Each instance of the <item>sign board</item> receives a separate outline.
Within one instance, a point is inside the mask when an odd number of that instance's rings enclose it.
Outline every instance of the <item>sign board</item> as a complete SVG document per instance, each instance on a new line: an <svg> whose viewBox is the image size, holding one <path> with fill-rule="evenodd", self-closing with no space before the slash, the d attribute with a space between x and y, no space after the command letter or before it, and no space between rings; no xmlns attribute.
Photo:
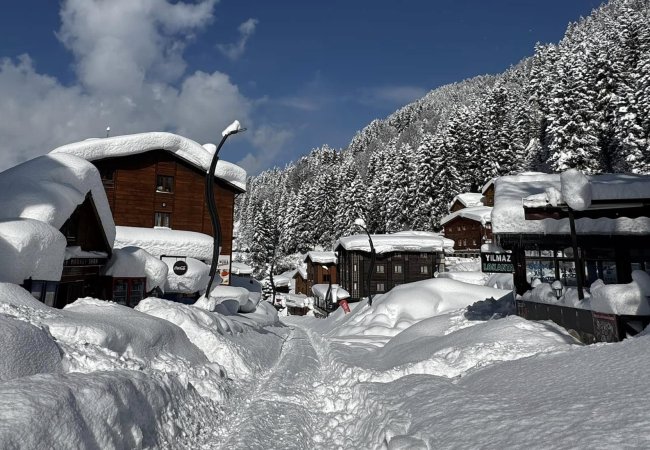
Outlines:
<svg viewBox="0 0 650 450"><path fill-rule="evenodd" d="M217 267L217 271L222 280L221 285L230 285L230 269L231 271L230 265L231 259L230 255L219 255L219 258Z"/></svg>
<svg viewBox="0 0 650 450"><path fill-rule="evenodd" d="M180 276L186 274L188 269L188 266L186 261L178 261L174 263L173 267L173 271L175 274Z"/></svg>
<svg viewBox="0 0 650 450"><path fill-rule="evenodd" d="M512 253L481 253L481 270L485 273L514 273L514 266L512 260Z"/></svg>

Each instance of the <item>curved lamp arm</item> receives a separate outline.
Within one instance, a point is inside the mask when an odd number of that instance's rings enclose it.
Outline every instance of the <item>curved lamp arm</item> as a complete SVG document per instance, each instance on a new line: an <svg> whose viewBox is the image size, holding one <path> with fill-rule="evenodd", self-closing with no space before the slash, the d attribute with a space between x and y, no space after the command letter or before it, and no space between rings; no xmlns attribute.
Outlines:
<svg viewBox="0 0 650 450"><path fill-rule="evenodd" d="M206 202L211 220L213 232L213 252L210 270L209 274L210 276L206 291L206 297L209 297L216 272L221 244L221 227L218 215L214 193L214 185L215 171L219 157L219 152L229 136L247 130L241 127L240 122L236 120L222 132L222 138L214 153L208 172L206 173L205 194Z"/></svg>

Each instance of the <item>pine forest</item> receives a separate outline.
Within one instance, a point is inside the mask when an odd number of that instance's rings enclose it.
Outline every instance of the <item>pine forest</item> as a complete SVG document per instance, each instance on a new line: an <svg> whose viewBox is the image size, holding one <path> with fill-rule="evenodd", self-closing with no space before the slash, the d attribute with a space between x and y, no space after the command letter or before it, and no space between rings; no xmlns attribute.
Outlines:
<svg viewBox="0 0 650 450"><path fill-rule="evenodd" d="M272 260L318 247L330 249L338 237L356 232L352 224L357 217L364 217L371 232L380 233L407 230L439 231L441 218L447 214L450 200L459 192L477 192L492 177L525 171L557 172L576 167L588 174L611 172L650 173L650 0L613 0L578 22L570 24L563 39L557 44L537 44L533 55L501 74L480 76L433 90L423 98L402 108L383 120L375 120L355 135L346 149L334 149L325 145L283 168L269 170L249 179L247 194L239 197L236 211L239 228L239 247L248 251L250 263L260 268Z"/></svg>

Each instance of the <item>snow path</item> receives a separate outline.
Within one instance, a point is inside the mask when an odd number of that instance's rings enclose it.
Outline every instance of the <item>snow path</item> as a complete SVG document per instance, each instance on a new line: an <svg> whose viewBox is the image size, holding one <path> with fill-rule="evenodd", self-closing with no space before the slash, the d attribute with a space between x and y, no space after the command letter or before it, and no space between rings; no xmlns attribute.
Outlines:
<svg viewBox="0 0 650 450"><path fill-rule="evenodd" d="M368 449L385 446L387 438L385 434L386 425L395 430L405 431L410 421L395 420L394 414L387 418L380 403L366 398L360 402L362 385L350 367L336 362L333 350L328 342L317 333L291 324L279 358L274 366L263 376L250 382L238 384L231 398L224 406L224 420L216 425L217 431L211 436L220 436L215 440L203 443L202 448L254 449L305 449L358 448L360 435L365 437L361 444ZM368 420L360 420L360 415L367 415L370 410L380 423L372 420L372 429L358 429Z"/></svg>

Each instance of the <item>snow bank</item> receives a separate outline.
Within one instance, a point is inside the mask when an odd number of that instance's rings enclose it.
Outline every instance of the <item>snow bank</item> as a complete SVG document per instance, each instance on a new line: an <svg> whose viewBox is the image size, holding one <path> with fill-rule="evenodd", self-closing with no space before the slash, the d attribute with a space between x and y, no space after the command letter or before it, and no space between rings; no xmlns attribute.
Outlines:
<svg viewBox="0 0 650 450"><path fill-rule="evenodd" d="M0 223L0 281L22 284L24 280L29 279L56 281L60 280L63 268L66 246L66 238L57 229L50 225L33 219L1 220Z"/></svg>
<svg viewBox="0 0 650 450"><path fill-rule="evenodd" d="M345 322L333 331L332 336L365 335L394 336L403 330L422 320L454 310L464 308L477 301L492 298L498 299L510 294L510 292L483 286L470 285L456 280L436 278L397 286L387 293L373 298L372 307L355 310Z"/></svg>
<svg viewBox="0 0 650 450"><path fill-rule="evenodd" d="M134 247L139 247L144 249L152 255L159 258L164 255L175 256L185 256L208 262L212 260L213 237L197 232L173 230L166 228L147 228L118 226L116 229L115 248Z"/></svg>
<svg viewBox="0 0 650 450"><path fill-rule="evenodd" d="M114 250L111 258L103 270L103 275L110 276L115 278L126 277L135 277L146 278L146 293L157 287L164 288L167 279L168 273L167 265L144 250L137 247L125 247Z"/></svg>
<svg viewBox="0 0 650 450"><path fill-rule="evenodd" d="M40 373L62 372L61 357L59 349L48 332L27 322L0 315L0 354L0 383L11 379L29 376Z"/></svg>
<svg viewBox="0 0 650 450"><path fill-rule="evenodd" d="M254 269L251 267L241 262L232 262L231 265L231 274L238 275L250 275L252 274Z"/></svg>
<svg viewBox="0 0 650 450"><path fill-rule="evenodd" d="M75 155L86 160L91 161L108 158L144 153L149 151L162 149L174 154L185 161L204 171L208 171L212 159L213 151L189 139L175 134L163 132L150 132L137 134L118 136L101 139L87 140L69 144L54 149L50 154L57 154L61 153ZM233 185L242 191L246 191L246 173L244 169L231 163L220 160L215 170L215 176Z"/></svg>
<svg viewBox="0 0 650 450"><path fill-rule="evenodd" d="M210 296L203 295L195 302L194 306L209 311L216 311L225 315L232 315L237 314L241 305L245 305L248 301L250 293L247 289L239 287L218 285L211 290Z"/></svg>
<svg viewBox="0 0 650 450"><path fill-rule="evenodd" d="M459 272L442 272L438 273L437 278L441 279L443 278L455 280L473 285L477 285L484 286L488 278L488 274L476 271L461 271Z"/></svg>
<svg viewBox="0 0 650 450"><path fill-rule="evenodd" d="M197 259L188 257L182 260L187 264L187 269L186 273L182 275L178 275L174 272L173 267L177 260L174 258L163 258L163 262L169 270L165 284L164 292L185 293L205 292L210 277L209 276L210 267Z"/></svg>
<svg viewBox="0 0 650 450"><path fill-rule="evenodd" d="M445 251L453 252L454 242L435 233L416 231L407 231L390 234L371 235L376 254L405 251L418 252L441 252ZM367 235L355 235L341 238L335 243L334 248L341 247L349 251L357 251L370 252L370 247Z"/></svg>
<svg viewBox="0 0 650 450"><path fill-rule="evenodd" d="M79 205L83 203L87 194L91 194L109 245L113 243L115 236L115 226L98 170L90 163L76 156L63 154L49 154L27 161L0 173L0 210L0 220L33 219L50 225L56 229L60 229Z"/></svg>
<svg viewBox="0 0 650 450"><path fill-rule="evenodd" d="M606 285L602 283L595 283L591 287L590 291L591 297L591 306L593 310L598 312L622 315L650 315L650 275L643 271L636 270L632 272L632 282L628 284L618 284Z"/></svg>

